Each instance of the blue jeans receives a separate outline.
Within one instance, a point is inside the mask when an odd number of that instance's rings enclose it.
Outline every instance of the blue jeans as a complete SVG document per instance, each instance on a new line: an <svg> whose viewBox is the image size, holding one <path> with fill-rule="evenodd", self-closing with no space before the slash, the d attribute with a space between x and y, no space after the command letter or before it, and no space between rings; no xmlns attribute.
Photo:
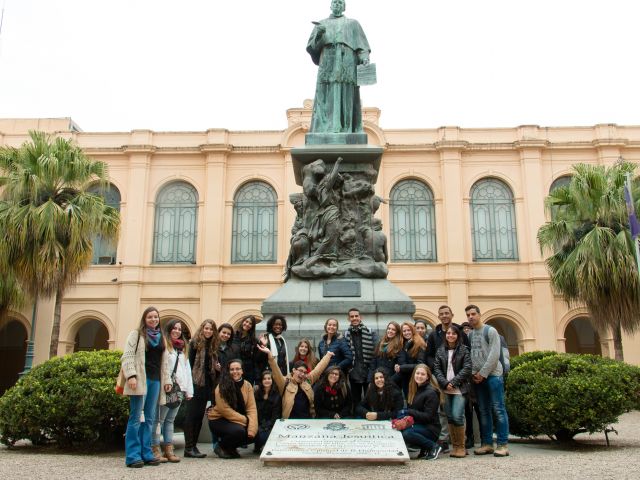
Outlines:
<svg viewBox="0 0 640 480"><path fill-rule="evenodd" d="M466 400L465 395L459 394L444 394L444 408L447 416L448 422L456 426L465 426L465 406Z"/></svg>
<svg viewBox="0 0 640 480"><path fill-rule="evenodd" d="M504 400L504 385L502 376L489 376L486 380L479 384L474 384L479 412L479 418L481 441L483 445L493 445L493 426L495 420L497 439L497 445L506 445L508 442L508 435L509 431L508 418Z"/></svg>
<svg viewBox="0 0 640 480"><path fill-rule="evenodd" d="M173 444L174 422L177 415L180 405L176 408L170 409L164 405L160 405L153 428L152 445L160 445L160 434L162 434L164 444Z"/></svg>
<svg viewBox="0 0 640 480"><path fill-rule="evenodd" d="M125 449L126 457L125 461L127 465L141 461L150 461L154 459L151 449L151 445L152 429L154 424L157 409L160 386L160 380L147 380L147 394L143 396L141 395L134 395L130 396L130 414L127 426L125 440ZM140 418L143 411L145 420L141 423Z"/></svg>
<svg viewBox="0 0 640 480"><path fill-rule="evenodd" d="M435 434L424 425L420 424L414 424L413 426L401 431L404 440L406 445L418 447L421 449L429 450L434 447L438 438Z"/></svg>

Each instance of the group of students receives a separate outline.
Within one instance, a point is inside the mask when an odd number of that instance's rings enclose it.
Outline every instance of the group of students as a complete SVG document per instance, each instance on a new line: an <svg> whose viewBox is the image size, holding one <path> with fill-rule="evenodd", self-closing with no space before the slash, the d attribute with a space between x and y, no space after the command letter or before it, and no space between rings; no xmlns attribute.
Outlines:
<svg viewBox="0 0 640 480"><path fill-rule="evenodd" d="M275 315L268 320L265 334L256 334L256 317L243 317L237 332L229 322L216 326L212 319L203 321L187 345L180 320L170 320L161 332L158 309L150 307L144 311L138 328L129 334L121 361L126 380L125 393L130 399L130 415L126 432L126 466L133 467L180 461L173 449L173 423L180 405L166 403L167 396L179 387L187 403L184 429L185 457L203 458L207 455L198 450L197 440L206 412L216 455L221 458L239 458L238 447L254 444L254 452L261 452L277 419L297 418L392 420L394 428L400 430L407 445L420 450L419 458L436 459L446 443L442 433L448 431L452 444L451 457L465 457L465 430L473 388L488 382L488 372L475 367L495 345L494 333L476 335L476 343L470 342L462 327L451 322L451 309L444 305L438 312L443 323L427 336L427 325L422 321L388 324L382 338L363 324L359 310L354 308L348 312L349 326L341 335L338 320L332 317L326 321L316 357L310 339L301 340L290 357L283 334L287 328L285 316ZM505 438L498 432L498 450L493 451L493 430L488 435L482 430L488 428L485 412L480 412L479 417L483 442L476 454L508 455ZM471 305L470 310L477 313L477 323L481 324L478 307ZM476 329L473 316L467 311L471 329ZM472 343L483 351L473 352Z"/></svg>

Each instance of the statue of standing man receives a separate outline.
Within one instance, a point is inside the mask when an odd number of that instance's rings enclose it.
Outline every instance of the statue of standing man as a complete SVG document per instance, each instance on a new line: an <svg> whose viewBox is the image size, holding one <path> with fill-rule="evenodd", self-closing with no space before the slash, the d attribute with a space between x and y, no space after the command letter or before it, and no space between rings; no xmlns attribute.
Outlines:
<svg viewBox="0 0 640 480"><path fill-rule="evenodd" d="M315 26L308 43L307 50L315 64L319 66L310 132L317 133L363 133L360 96L357 75L357 65L369 65L370 47L360 24L355 20L346 18L343 14L345 9L345 0L332 0L331 5L332 14L327 18L319 22L314 22Z"/></svg>

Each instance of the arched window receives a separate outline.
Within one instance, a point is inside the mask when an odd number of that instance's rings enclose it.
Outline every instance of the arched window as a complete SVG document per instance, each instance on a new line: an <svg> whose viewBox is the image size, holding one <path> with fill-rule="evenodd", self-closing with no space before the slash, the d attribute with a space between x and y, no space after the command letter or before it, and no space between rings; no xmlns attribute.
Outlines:
<svg viewBox="0 0 640 480"><path fill-rule="evenodd" d="M498 179L488 178L477 182L471 189L471 221L473 248L473 261L495 261L518 260L517 235L513 194L509 187Z"/></svg>
<svg viewBox="0 0 640 480"><path fill-rule="evenodd" d="M108 342L109 336L108 331L104 324L100 321L92 318L79 328L74 339L74 352L83 351L108 350L109 346Z"/></svg>
<svg viewBox="0 0 640 480"><path fill-rule="evenodd" d="M600 337L598 333L594 328L589 318L585 317L580 317L572 320L567 326L564 333L565 339L565 351L568 353L590 354L597 355L602 355L602 351Z"/></svg>
<svg viewBox="0 0 640 480"><path fill-rule="evenodd" d="M155 214L153 263L195 264L195 250L197 231L197 209L198 195L194 187L185 182L176 182L165 186L159 193L156 201Z"/></svg>
<svg viewBox="0 0 640 480"><path fill-rule="evenodd" d="M566 186L570 184L572 179L571 175L566 175L559 177L553 181L550 187L549 192L550 193L554 191L555 189Z"/></svg>
<svg viewBox="0 0 640 480"><path fill-rule="evenodd" d="M432 191L428 186L418 180L407 180L400 182L393 187L390 200L391 222L391 240L392 246L391 259L395 262L437 262L434 201Z"/></svg>
<svg viewBox="0 0 640 480"><path fill-rule="evenodd" d="M0 370L0 396L9 388L15 384L19 377L19 373L23 371L25 362L27 331L21 322L15 319L9 318L0 327L0 363L3 367Z"/></svg>
<svg viewBox="0 0 640 480"><path fill-rule="evenodd" d="M515 356L519 355L519 339L518 329L516 329L511 321L505 318L492 318L485 323L492 326L505 338L511 358Z"/></svg>
<svg viewBox="0 0 640 480"><path fill-rule="evenodd" d="M93 239L93 254L92 263L95 265L114 265L116 262L117 246L115 242L106 240L100 235L96 235ZM96 184L89 187L87 191L103 197L106 205L120 211L121 196L119 190L111 183L105 188Z"/></svg>
<svg viewBox="0 0 640 480"><path fill-rule="evenodd" d="M267 184L263 182L251 182L242 186L237 192L234 198L233 213L232 247L231 258L232 263L275 263L277 259L277 199L275 191Z"/></svg>

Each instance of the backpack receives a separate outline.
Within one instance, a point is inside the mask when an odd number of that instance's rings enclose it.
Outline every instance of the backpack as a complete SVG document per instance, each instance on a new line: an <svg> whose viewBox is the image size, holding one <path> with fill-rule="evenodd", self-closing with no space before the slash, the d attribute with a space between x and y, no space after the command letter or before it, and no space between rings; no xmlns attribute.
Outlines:
<svg viewBox="0 0 640 480"><path fill-rule="evenodd" d="M498 333L500 341L500 352L499 361L502 367L503 371L502 375L505 382L510 370L510 355L507 344L506 340L502 335ZM483 336L486 343L489 344L489 328L494 328L486 324L483 329Z"/></svg>

